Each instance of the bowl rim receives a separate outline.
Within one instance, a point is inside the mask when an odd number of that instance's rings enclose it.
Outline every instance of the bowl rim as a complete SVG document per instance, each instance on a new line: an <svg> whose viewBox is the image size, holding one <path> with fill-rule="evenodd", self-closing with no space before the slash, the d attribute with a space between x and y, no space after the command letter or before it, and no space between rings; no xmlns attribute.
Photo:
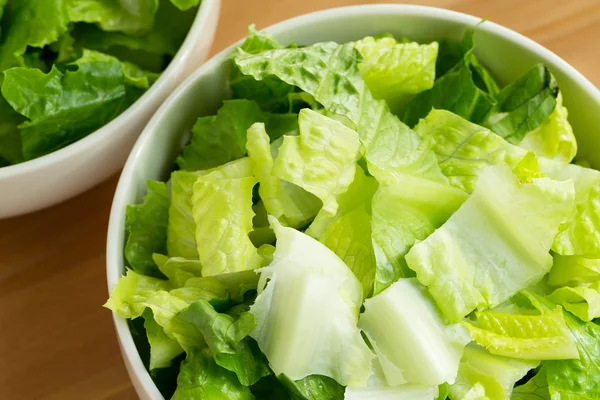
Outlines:
<svg viewBox="0 0 600 400"><path fill-rule="evenodd" d="M147 141L154 133L159 122L172 108L183 94L190 90L197 80L216 68L222 68L223 62L245 40L242 38L219 52L197 69L173 91L153 115L137 140L128 158L119 180L111 208L107 238L107 282L109 294L116 282L123 274L123 244L117 239L124 228L126 204L125 200L129 187L135 180L135 172L138 160ZM357 5L331 8L308 13L280 21L260 30L276 35L283 34L294 26L327 22L333 17L342 15L346 17L370 14L390 14L414 16L423 16L433 19L447 20L467 26L477 25L483 19L472 15L438 7L418 5L385 3ZM594 97L600 105L600 90L571 65L549 49L529 38L507 27L486 20L478 29L501 37L505 40L525 49L547 63L552 63L555 69L559 69L574 80L576 84ZM121 351L134 385L140 384L148 396L153 399L163 398L143 363L135 345L126 320L113 312L113 319Z"/></svg>
<svg viewBox="0 0 600 400"><path fill-rule="evenodd" d="M120 134L118 126L127 122L141 112L157 93L163 90L169 83L172 72L176 70L180 64L185 64L190 57L197 38L201 35L211 13L210 9L219 5L219 0L203 0L197 10L192 24L184 40L166 69L162 71L160 76L144 94L114 119L80 139L62 148L37 158L16 164L0 167L0 181L6 178L12 178L16 175L25 175L61 162L77 154L93 148L102 141L112 139L109 137Z"/></svg>

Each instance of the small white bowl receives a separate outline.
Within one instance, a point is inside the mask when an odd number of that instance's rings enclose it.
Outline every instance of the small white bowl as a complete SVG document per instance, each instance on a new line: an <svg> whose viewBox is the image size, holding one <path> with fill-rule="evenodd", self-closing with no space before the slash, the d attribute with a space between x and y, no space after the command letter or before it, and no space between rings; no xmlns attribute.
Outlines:
<svg viewBox="0 0 600 400"><path fill-rule="evenodd" d="M148 121L167 96L193 71L205 61L209 53L217 26L220 9L220 0L203 0L188 34L185 40L169 65L152 87L131 106L116 118L101 128L71 145L36 159L11 166L0 168L0 219L28 213L51 206L74 196L94 186L113 174L122 166L138 136Z"/></svg>
<svg viewBox="0 0 600 400"><path fill-rule="evenodd" d="M197 117L214 113L227 94L227 70L225 62L239 42L217 55L201 67L180 86L165 102L151 120L139 138L123 170L113 202L108 233L107 254L107 276L109 291L124 272L123 254L126 205L139 202L145 193L146 179L166 180L174 164L183 134L190 129ZM291 41L304 45L322 41L334 40L341 43L372 35L389 32L399 37L404 36L420 41L428 41L444 38L459 41L465 29L480 23L480 18L442 9L408 5L364 5L326 10L287 20L266 29L284 44ZM476 36L476 54L480 59L502 83L514 80L536 63L542 62L548 66L556 76L569 111L569 117L580 144L580 155L596 165L600 165L600 137L597 133L600 122L600 92L575 69L555 54L531 40L509 29L486 21L478 29ZM126 321L115 314L114 320L124 360L134 385L141 399L163 399L143 365L134 343Z"/></svg>

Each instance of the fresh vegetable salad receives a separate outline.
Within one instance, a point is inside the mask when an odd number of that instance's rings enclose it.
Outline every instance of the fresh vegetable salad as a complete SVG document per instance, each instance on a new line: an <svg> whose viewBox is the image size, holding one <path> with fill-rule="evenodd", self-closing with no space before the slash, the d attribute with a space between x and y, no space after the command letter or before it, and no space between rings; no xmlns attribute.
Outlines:
<svg viewBox="0 0 600 400"><path fill-rule="evenodd" d="M0 167L15 164L42 156L71 144L111 121L140 97L154 82L181 45L194 19L199 0L0 0Z"/></svg>
<svg viewBox="0 0 600 400"><path fill-rule="evenodd" d="M455 399L600 399L600 269L600 172L572 162L578 148L556 80L546 66L536 65L515 81L501 86L474 54L474 30L467 31L461 44L440 41L422 44L385 35L343 44L328 42L307 46L285 45L251 28L247 41L232 55L231 96L213 116L199 117L167 183L149 181L143 203L127 206L126 275L117 283L106 306L129 320L142 357L163 395L177 399Z"/></svg>

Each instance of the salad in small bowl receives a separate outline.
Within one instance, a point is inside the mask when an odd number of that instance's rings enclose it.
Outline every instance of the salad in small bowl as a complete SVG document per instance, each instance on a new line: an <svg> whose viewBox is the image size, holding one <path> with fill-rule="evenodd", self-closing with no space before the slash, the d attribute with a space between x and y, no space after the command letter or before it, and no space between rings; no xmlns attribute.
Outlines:
<svg viewBox="0 0 600 400"><path fill-rule="evenodd" d="M122 165L135 140L152 114L176 86L204 61L208 54L216 26L220 4L218 0L132 0L125 1L81 0L66 1L9 0L0 2L1 33L0 38L0 218L18 215L52 205L81 192L116 172Z"/></svg>
<svg viewBox="0 0 600 400"><path fill-rule="evenodd" d="M290 20L258 33L252 26L246 39L206 63L169 98L147 126L124 170L112 207L107 253L109 298L126 363L142 398L205 399L466 399L597 398L600 393L600 326L595 322L600 315L600 172L590 167L595 115L574 111L575 98L591 99L588 107L599 110L600 93L574 69L544 48L507 29L465 15L426 7L382 5L335 9Z"/></svg>

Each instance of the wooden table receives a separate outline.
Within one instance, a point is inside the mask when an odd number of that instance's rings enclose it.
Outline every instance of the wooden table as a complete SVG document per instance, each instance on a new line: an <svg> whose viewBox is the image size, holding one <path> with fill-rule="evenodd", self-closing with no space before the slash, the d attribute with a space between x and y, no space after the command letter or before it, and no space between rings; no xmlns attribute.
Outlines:
<svg viewBox="0 0 600 400"><path fill-rule="evenodd" d="M97 187L61 205L26 216L0 221L0 400L28 399L66 400L137 399L121 359L109 311L101 307L107 296L105 273L105 241L110 205L118 177L114 176ZM594 0L425 0L407 2L443 7L486 18L525 34L555 52L578 69L596 85L600 84L600 1ZM213 49L213 54L246 34L247 24L254 23L260 28L296 15L325 8L369 2L364 0L223 0L220 23Z"/></svg>

